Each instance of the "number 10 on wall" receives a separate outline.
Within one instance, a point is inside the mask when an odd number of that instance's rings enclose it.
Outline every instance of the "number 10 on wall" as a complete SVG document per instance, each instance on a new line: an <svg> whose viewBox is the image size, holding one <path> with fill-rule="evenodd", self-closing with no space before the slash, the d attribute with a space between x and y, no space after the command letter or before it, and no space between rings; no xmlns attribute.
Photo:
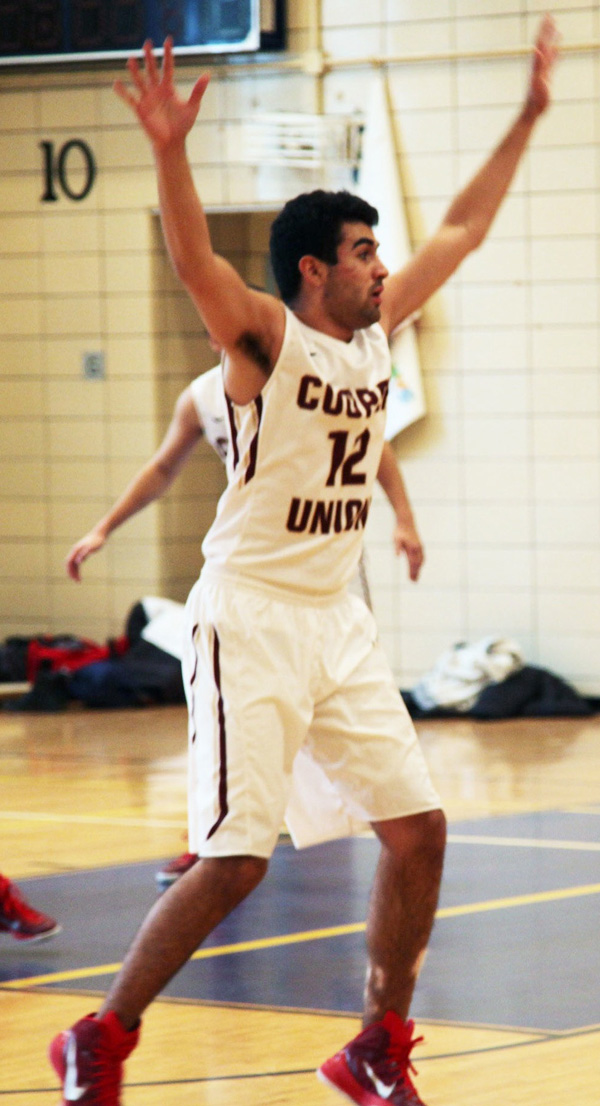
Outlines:
<svg viewBox="0 0 600 1106"><path fill-rule="evenodd" d="M92 151L86 143L78 139L72 139L65 143L57 150L53 142L43 141L39 144L43 157L44 191L41 197L41 202L56 202L59 198L59 191L72 201L80 201L86 198L92 189L96 175L96 165ZM71 180L75 174L79 186L74 187L69 177L71 171ZM75 167L73 163L73 155L75 155Z"/></svg>

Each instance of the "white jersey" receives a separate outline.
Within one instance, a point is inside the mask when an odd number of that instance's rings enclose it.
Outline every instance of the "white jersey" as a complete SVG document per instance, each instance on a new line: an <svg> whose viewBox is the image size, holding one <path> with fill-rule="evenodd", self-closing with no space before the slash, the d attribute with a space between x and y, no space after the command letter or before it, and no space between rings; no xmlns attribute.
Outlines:
<svg viewBox="0 0 600 1106"><path fill-rule="evenodd" d="M202 374L193 380L190 385L191 395L207 441L224 462L227 455L228 440L226 408L222 375L222 368L220 364Z"/></svg>
<svg viewBox="0 0 600 1106"><path fill-rule="evenodd" d="M287 308L284 338L278 361L260 394L250 404L238 406L225 396L228 420L228 484L219 502L216 518L204 541L205 571L317 598L335 596L350 582L358 563L375 479L381 458L391 363L387 339L379 324L357 331L348 343L308 327Z"/></svg>

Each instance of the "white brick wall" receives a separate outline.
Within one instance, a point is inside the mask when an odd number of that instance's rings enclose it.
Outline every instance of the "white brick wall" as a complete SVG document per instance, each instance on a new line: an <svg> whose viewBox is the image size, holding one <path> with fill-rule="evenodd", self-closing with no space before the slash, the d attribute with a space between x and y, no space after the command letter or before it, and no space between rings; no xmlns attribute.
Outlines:
<svg viewBox="0 0 600 1106"><path fill-rule="evenodd" d="M402 687L409 687L451 641L496 632L519 638L531 662L551 667L589 693L600 693L600 253L600 53L597 49L566 54L558 68L555 105L536 132L530 151L486 244L426 308L420 326L420 344L429 412L395 441L428 554L420 583L411 586L391 550L391 516L378 495L368 530L369 573L382 638ZM167 268L153 213L156 191L149 150L110 87L114 73L98 73L5 74L0 94L0 435L3 481L0 490L0 633L74 630L99 638L118 631L131 601L166 582L180 598L196 570L194 519L203 530L214 507L220 477L206 451L166 504L130 522L84 570L85 582L78 589L62 575L67 547L97 518L159 439L175 395L195 371L210 364L200 326ZM460 52L522 47L531 42L546 0L323 0L323 45L334 61L367 56L441 54L442 58L387 65L412 244L431 234L456 189L467 180L514 115L525 85L527 61L515 56L463 59ZM197 182L207 203L236 206L256 200L257 170L231 163L245 114L276 109L315 111L318 101L316 78L297 72L216 69L190 147ZM99 168L95 187L85 201L42 204L41 140L59 145L75 136L91 144ZM322 81L325 111L350 113L366 104L371 69L366 65L331 70ZM600 14L596 0L562 0L554 11L566 45L600 40ZM306 3L290 0L291 47L302 50L311 40ZM106 381L84 382L79 366L83 350L104 349L108 371ZM252 274L261 269L259 233L238 256ZM303 182L288 176L281 184L292 194ZM197 67L183 70L187 86Z"/></svg>

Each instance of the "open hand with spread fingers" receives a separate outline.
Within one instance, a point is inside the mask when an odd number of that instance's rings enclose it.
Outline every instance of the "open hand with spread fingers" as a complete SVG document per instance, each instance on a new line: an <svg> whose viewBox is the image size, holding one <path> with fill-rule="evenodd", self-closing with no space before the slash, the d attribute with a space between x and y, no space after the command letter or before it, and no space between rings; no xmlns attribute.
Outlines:
<svg viewBox="0 0 600 1106"><path fill-rule="evenodd" d="M135 113L152 144L158 150L163 150L170 146L183 143L196 120L202 99L210 78L209 74L203 74L195 83L188 99L184 100L178 96L173 82L174 72L173 42L170 37L165 40L162 66L159 70L152 43L148 40L143 44L145 63L143 70L134 56L128 59L127 66L136 91L132 91L120 80L115 81L113 89Z"/></svg>

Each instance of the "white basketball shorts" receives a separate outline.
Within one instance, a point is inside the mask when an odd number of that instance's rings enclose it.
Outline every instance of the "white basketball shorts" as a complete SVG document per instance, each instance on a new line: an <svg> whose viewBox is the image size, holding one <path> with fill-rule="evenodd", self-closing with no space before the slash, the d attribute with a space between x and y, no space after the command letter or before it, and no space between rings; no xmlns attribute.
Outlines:
<svg viewBox="0 0 600 1106"><path fill-rule="evenodd" d="M300 602L251 585L200 579L188 599L183 667L189 713L189 850L204 856L251 855L268 858L273 851L285 817L296 846L350 833L355 822L370 823L437 809L441 806L411 721L377 640L375 621L361 598L347 593L329 605ZM294 786L295 761L299 770L299 787Z"/></svg>

